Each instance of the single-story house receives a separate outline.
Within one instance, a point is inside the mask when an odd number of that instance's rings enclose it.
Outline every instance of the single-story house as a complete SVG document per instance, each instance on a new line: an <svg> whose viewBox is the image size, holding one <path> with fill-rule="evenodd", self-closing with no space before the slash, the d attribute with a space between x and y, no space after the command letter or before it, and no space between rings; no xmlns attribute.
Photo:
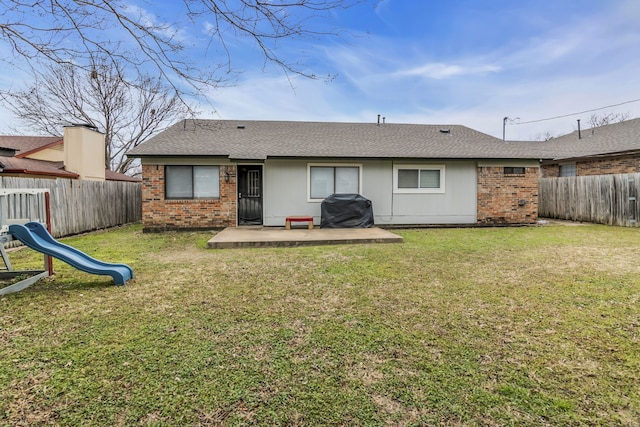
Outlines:
<svg viewBox="0 0 640 427"><path fill-rule="evenodd" d="M146 231L177 229L201 229L256 224L268 226L283 226L287 216L298 215L313 216L315 224L320 222L322 200L334 193L358 193L372 201L375 223L381 225L454 224L508 224L535 223L537 218L539 168L541 159L537 145L507 142L460 125L445 125L225 120L182 120L130 151L127 155L141 159L143 183L143 226Z"/></svg>
<svg viewBox="0 0 640 427"><path fill-rule="evenodd" d="M541 168L543 177L579 176L630 173L640 173L640 118L584 130L577 130L569 134L554 138L539 144L544 145L547 152L553 152L553 158L543 161Z"/></svg>
<svg viewBox="0 0 640 427"><path fill-rule="evenodd" d="M105 181L117 181L140 182L140 179L105 169L105 143L104 134L84 125L65 126L63 136L0 136L0 176L30 177L37 178L60 178Z"/></svg>

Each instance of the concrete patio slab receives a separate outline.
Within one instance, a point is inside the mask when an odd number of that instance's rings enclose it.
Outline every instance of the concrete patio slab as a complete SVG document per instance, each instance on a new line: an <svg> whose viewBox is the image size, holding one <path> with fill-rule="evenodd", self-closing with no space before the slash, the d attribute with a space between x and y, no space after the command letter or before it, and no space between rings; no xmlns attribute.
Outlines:
<svg viewBox="0 0 640 427"><path fill-rule="evenodd" d="M312 230L298 228L286 230L282 227L273 227L251 226L249 227L232 227L224 229L207 242L207 248L216 249L258 247L276 247L322 245L377 243L400 243L404 241L402 237L383 229L377 228L351 229L324 229L316 228Z"/></svg>

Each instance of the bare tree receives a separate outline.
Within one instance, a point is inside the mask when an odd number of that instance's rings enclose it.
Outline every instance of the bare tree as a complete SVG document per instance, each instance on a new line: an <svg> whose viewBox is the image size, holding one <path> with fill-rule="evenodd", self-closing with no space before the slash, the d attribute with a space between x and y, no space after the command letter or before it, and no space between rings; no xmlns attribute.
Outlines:
<svg viewBox="0 0 640 427"><path fill-rule="evenodd" d="M179 99L173 89L162 83L160 79L147 76L138 76L130 82L126 79L122 64L105 57L92 60L92 72L86 72L69 65L61 65L49 70L35 74L33 83L26 90L14 92L0 92L0 95L13 113L31 128L50 135L59 135L61 126L70 123L86 123L105 133L106 169L131 174L135 165L123 154L143 142L162 129L187 113L187 108Z"/></svg>
<svg viewBox="0 0 640 427"><path fill-rule="evenodd" d="M544 133L539 133L532 139L535 141L548 141L554 138L555 138L554 134L549 131L545 131Z"/></svg>
<svg viewBox="0 0 640 427"><path fill-rule="evenodd" d="M180 95L186 90L183 83L187 82L192 90L219 85L226 78L220 76L220 70L229 71L231 62L229 39L249 39L261 53L266 61L275 63L288 72L314 77L299 64L285 60L278 52L279 43L286 39L333 34L338 34L335 30L324 31L313 26L313 19L325 17L337 8L348 7L363 0L283 0L271 1L249 0L185 0L173 2L171 11L178 10L171 22L164 22L156 16L123 0L0 0L0 41L11 48L14 58L4 58L5 62L23 59L30 61L46 59L59 64L66 64L91 70L91 58L97 54L120 64L127 64L127 68L159 75L173 86ZM223 53L222 58L192 61L183 54L195 41L194 34L202 34L206 28L206 39L203 44L220 48Z"/></svg>
<svg viewBox="0 0 640 427"><path fill-rule="evenodd" d="M624 121L630 117L630 112L624 113L605 113L601 114L593 113L588 120L588 124L589 124L591 128L594 128Z"/></svg>

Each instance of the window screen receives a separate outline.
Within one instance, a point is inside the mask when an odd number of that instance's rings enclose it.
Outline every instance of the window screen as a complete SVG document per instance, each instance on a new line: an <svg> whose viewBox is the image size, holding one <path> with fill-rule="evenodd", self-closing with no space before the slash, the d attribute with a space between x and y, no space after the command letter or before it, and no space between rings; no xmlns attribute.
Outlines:
<svg viewBox="0 0 640 427"><path fill-rule="evenodd" d="M190 198L193 196L192 177L192 166L167 166L165 170L166 172L166 198Z"/></svg>
<svg viewBox="0 0 640 427"><path fill-rule="evenodd" d="M420 188L440 188L440 170L420 170Z"/></svg>
<svg viewBox="0 0 640 427"><path fill-rule="evenodd" d="M398 188L419 188L419 170L403 169L398 169Z"/></svg>
<svg viewBox="0 0 640 427"><path fill-rule="evenodd" d="M193 166L193 181L194 185L193 196L195 198L219 198L219 170L217 166Z"/></svg>
<svg viewBox="0 0 640 427"><path fill-rule="evenodd" d="M566 164L564 165L560 165L560 177L566 177L577 176L576 169L576 164Z"/></svg>

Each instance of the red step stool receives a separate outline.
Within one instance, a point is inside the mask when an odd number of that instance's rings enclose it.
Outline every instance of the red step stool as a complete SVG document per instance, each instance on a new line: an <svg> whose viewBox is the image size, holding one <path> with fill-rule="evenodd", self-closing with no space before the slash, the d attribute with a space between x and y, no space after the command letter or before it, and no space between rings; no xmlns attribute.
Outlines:
<svg viewBox="0 0 640 427"><path fill-rule="evenodd" d="M308 229L311 230L313 229L313 217L311 216L287 216L285 222L285 229L290 230L291 228L291 223L294 222L307 222L308 224Z"/></svg>

